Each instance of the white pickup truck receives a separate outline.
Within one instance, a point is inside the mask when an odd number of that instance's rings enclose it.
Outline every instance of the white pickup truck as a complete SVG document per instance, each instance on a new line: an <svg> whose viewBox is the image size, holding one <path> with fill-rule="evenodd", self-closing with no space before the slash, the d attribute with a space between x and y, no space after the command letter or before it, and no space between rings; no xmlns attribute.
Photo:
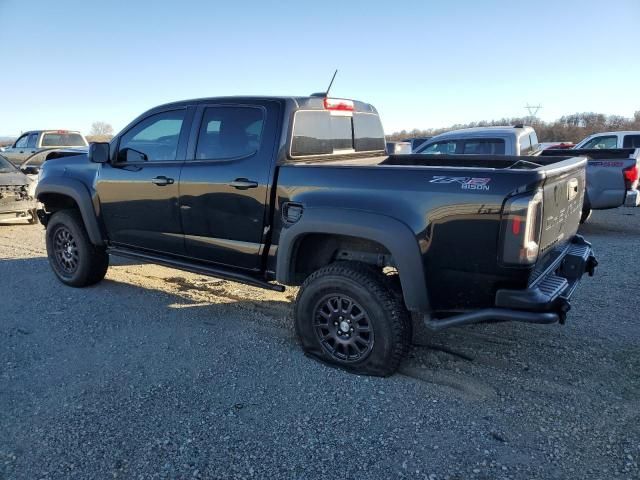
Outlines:
<svg viewBox="0 0 640 480"><path fill-rule="evenodd" d="M604 149L627 148L640 148L640 131L619 131L615 132L603 132L591 135L582 140L573 149Z"/></svg>

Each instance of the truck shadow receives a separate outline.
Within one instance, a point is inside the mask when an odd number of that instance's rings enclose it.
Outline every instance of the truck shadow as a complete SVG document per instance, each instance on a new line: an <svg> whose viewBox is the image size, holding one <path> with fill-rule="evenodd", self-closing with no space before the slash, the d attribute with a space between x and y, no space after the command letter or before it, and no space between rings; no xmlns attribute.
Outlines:
<svg viewBox="0 0 640 480"><path fill-rule="evenodd" d="M118 335L118 326L140 332L159 327L178 331L180 336L198 336L204 327L219 335L243 328L243 323L252 324L266 342L280 344L284 341L294 349L298 348L293 326L292 309L293 292L278 293L159 267L118 261L110 268L107 278L95 286L79 289L67 287L55 279L45 257L0 260L0 278L14 278L13 286L6 284L4 295L12 299L2 307L7 313L0 321L0 331L11 337L43 328L41 322L54 314L63 328L88 329L85 319L88 311L108 311L114 323L111 335ZM558 362L580 363L584 360L576 353L590 350L589 340L564 333L560 327L509 323L475 325L434 333L421 331L414 337L414 344L399 371L400 377L435 385L470 401L495 401L500 391L505 389L504 378L521 378L533 380L532 385L541 385L544 378L544 392L560 395L573 388L573 380L557 369ZM24 305L29 305L30 316L15 315ZM50 301L62 297L63 302Z"/></svg>

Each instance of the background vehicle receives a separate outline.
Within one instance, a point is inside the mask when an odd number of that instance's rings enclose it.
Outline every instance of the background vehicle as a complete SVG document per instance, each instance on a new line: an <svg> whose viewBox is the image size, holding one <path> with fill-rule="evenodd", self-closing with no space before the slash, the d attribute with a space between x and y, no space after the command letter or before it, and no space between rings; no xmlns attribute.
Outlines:
<svg viewBox="0 0 640 480"><path fill-rule="evenodd" d="M0 155L0 221L5 221L23 218L28 219L31 224L37 222L36 209L36 203L34 199L34 194L35 186L32 181L8 161L4 156Z"/></svg>
<svg viewBox="0 0 640 480"><path fill-rule="evenodd" d="M415 137L403 139L402 141L410 143L412 152L415 152L417 148L427 141L433 137L431 136L427 136L429 137Z"/></svg>
<svg viewBox="0 0 640 480"><path fill-rule="evenodd" d="M623 206L637 206L640 201L637 190L638 182L637 178L640 154L640 150L626 149L613 150L609 149L546 148L537 141L537 135L532 127L515 126L517 127L482 127L452 131L434 137L419 148L418 153L430 153L512 155L523 154L533 156L559 156L574 155L588 158L585 202L580 222L585 222L589 217L592 209L605 209ZM625 138L628 143L631 139L623 133L619 138ZM529 161L535 164L540 161L530 157Z"/></svg>
<svg viewBox="0 0 640 480"><path fill-rule="evenodd" d="M433 137L416 149L414 153L433 154L473 154L496 155L532 155L539 150L537 135L532 127L519 125L515 126L482 127L454 130Z"/></svg>
<svg viewBox="0 0 640 480"><path fill-rule="evenodd" d="M5 148L3 155L16 166L19 166L31 156L45 150L61 148L87 148L88 143L84 137L79 132L64 130L39 130L37 131L30 131L23 134L16 140L12 146Z"/></svg>
<svg viewBox="0 0 640 480"><path fill-rule="evenodd" d="M588 219L592 209L603 209L616 208L621 206L634 207L640 206L640 192L638 192L638 180L640 168L640 149L575 149L568 150L543 150L540 155L545 156L550 156L554 155L563 156L570 153L588 158L585 199L581 220L582 224Z"/></svg>
<svg viewBox="0 0 640 480"><path fill-rule="evenodd" d="M401 142L394 141L386 142L386 149L387 153L392 154L408 154L412 153L411 146L411 142L399 141Z"/></svg>
<svg viewBox="0 0 640 480"><path fill-rule="evenodd" d="M438 329L490 320L511 320L544 324L564 321L571 296L584 272L593 273L596 263L590 245L576 233L583 200L586 160L574 157L544 157L534 166L523 157L416 155L386 155L383 129L374 107L358 101L315 97L233 97L192 100L160 106L138 117L109 143L92 143L89 154L47 161L42 169L36 196L45 207L37 212L46 229L48 258L55 275L65 284L80 287L99 282L107 271L110 253L281 291L282 284L300 286L295 307L295 328L304 349L315 357L361 374L388 375L395 371L410 345L412 327L410 311L423 318L426 327Z"/></svg>
<svg viewBox="0 0 640 480"><path fill-rule="evenodd" d="M574 148L577 149L604 149L627 148L640 148L640 131L619 131L615 132L603 132L591 135L578 143Z"/></svg>
<svg viewBox="0 0 640 480"><path fill-rule="evenodd" d="M575 144L572 142L543 142L539 143L539 150L556 149L569 149L575 147Z"/></svg>

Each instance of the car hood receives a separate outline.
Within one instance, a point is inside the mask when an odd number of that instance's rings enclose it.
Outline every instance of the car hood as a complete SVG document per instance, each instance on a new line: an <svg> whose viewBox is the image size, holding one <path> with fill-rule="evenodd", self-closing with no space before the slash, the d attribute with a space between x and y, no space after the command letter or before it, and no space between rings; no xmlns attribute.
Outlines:
<svg viewBox="0 0 640 480"><path fill-rule="evenodd" d="M16 171L14 172L8 172L4 173L0 172L0 185L6 186L9 185L27 185L31 183L27 176L20 172Z"/></svg>

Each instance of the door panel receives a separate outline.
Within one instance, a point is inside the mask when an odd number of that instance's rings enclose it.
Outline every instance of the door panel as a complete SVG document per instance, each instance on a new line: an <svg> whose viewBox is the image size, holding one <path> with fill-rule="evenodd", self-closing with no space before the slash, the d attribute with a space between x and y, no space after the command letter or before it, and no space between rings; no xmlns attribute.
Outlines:
<svg viewBox="0 0 640 480"><path fill-rule="evenodd" d="M105 223L110 241L117 244L175 254L184 254L184 245L178 206L178 188L181 162L144 165L134 167L128 166L116 167L106 164L100 170L97 183L98 194L101 202L101 213ZM153 179L164 177L168 180L166 185L157 185Z"/></svg>
<svg viewBox="0 0 640 480"><path fill-rule="evenodd" d="M270 178L279 119L279 105L274 102L258 102L251 105L209 105L201 108L196 115L199 120L198 135L193 157L184 163L180 180L180 209L185 237L185 248L188 255L197 259L240 268L256 270L260 267L260 252L264 241L265 223L265 207L270 184Z"/></svg>
<svg viewBox="0 0 640 480"><path fill-rule="evenodd" d="M117 154L113 164L103 164L98 174L96 186L101 204L101 214L107 229L109 239L111 243L176 255L185 255L178 200L180 171L186 154L186 144L193 112L186 108L153 114L137 123L118 140Z"/></svg>

